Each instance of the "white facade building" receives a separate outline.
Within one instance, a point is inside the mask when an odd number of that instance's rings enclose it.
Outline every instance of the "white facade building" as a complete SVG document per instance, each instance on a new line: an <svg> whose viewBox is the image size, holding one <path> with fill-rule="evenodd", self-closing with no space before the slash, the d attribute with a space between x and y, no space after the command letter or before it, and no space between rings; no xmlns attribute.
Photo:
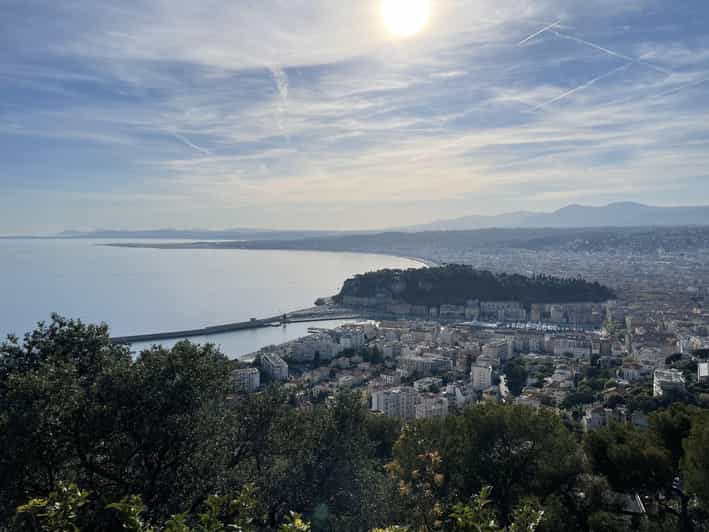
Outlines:
<svg viewBox="0 0 709 532"><path fill-rule="evenodd" d="M452 361L443 357L433 356L404 356L399 359L399 364L400 368L406 371L410 375L416 372L420 373L422 375L429 375L432 373L446 371L452 368Z"/></svg>
<svg viewBox="0 0 709 532"><path fill-rule="evenodd" d="M481 391L489 388L492 384L492 366L486 365L472 364L470 375L472 385L475 391Z"/></svg>
<svg viewBox="0 0 709 532"><path fill-rule="evenodd" d="M411 387L402 386L402 387L391 388L377 391L372 394L372 410L381 412L385 415L391 417L395 417L406 420L414 419L416 415L416 401L419 394Z"/></svg>
<svg viewBox="0 0 709 532"><path fill-rule="evenodd" d="M484 345L482 349L482 356L503 361L508 359L512 355L513 347L513 343L507 340L498 340Z"/></svg>
<svg viewBox="0 0 709 532"><path fill-rule="evenodd" d="M425 397L415 406L415 415L416 419L422 419L434 417L445 417L448 413L448 400L444 397Z"/></svg>
<svg viewBox="0 0 709 532"><path fill-rule="evenodd" d="M429 391L432 387L441 388L443 383L442 378L432 377L426 377L415 381L413 384L414 389L418 392L422 392Z"/></svg>
<svg viewBox="0 0 709 532"><path fill-rule="evenodd" d="M699 382L704 382L709 381L709 362L700 362L698 364L697 377Z"/></svg>
<svg viewBox="0 0 709 532"><path fill-rule="evenodd" d="M681 371L674 369L658 369L654 371L653 378L653 396L658 397L662 396L666 393L671 392L683 392L685 389L685 380Z"/></svg>
<svg viewBox="0 0 709 532"><path fill-rule="evenodd" d="M288 364L278 355L271 353L267 353L260 356L260 363L261 367L273 380L284 381L288 379Z"/></svg>
<svg viewBox="0 0 709 532"><path fill-rule="evenodd" d="M591 354L591 343L587 338L568 336L566 337L555 337L553 349L554 355L559 356L569 354L578 358L589 358Z"/></svg>
<svg viewBox="0 0 709 532"><path fill-rule="evenodd" d="M260 373L258 369L253 367L249 368L237 369L232 372L232 376L233 386L235 391L252 392L257 390L260 386Z"/></svg>

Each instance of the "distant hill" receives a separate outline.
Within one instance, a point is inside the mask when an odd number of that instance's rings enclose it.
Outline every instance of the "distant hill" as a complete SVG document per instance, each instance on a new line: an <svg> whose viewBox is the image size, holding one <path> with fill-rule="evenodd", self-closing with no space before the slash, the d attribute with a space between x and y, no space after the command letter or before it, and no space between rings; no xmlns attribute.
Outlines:
<svg viewBox="0 0 709 532"><path fill-rule="evenodd" d="M463 305L469 300L502 301L516 301L526 306L537 303L602 302L616 298L612 290L597 283L590 283L579 278L565 279L544 276L538 277L529 277L518 275L497 274L463 265L449 265L441 267L403 270L383 270L362 274L346 280L341 291L335 298L338 302L346 296L370 298L383 295L388 296L395 300L415 305L432 305L437 306L445 304Z"/></svg>
<svg viewBox="0 0 709 532"><path fill-rule="evenodd" d="M437 221L431 223L403 228L408 231L465 230L487 228L553 228L675 226L709 225L709 206L665 207L650 206L632 202L620 202L598 207L578 205L570 205L549 213L521 211L491 216L473 215L454 219Z"/></svg>
<svg viewBox="0 0 709 532"><path fill-rule="evenodd" d="M175 239L198 240L290 240L352 234L358 234L354 232L321 231L313 230L275 230L252 228L239 228L235 229L215 230L191 229L119 230L107 230L103 229L85 232L69 230L59 234L56 238L81 239L130 239L134 240L149 239Z"/></svg>
<svg viewBox="0 0 709 532"><path fill-rule="evenodd" d="M634 227L709 226L709 206L679 207L659 207L630 202L621 202L599 207L571 205L549 213L542 212L520 211L491 216L473 215L454 219L435 221L430 223L380 231L287 230L248 228L240 228L220 230L184 229L122 230L101 229L87 232L69 230L56 235L57 238L132 239L174 239L195 240L286 241L332 237L359 237L398 232L410 233L440 231L459 231L500 228L515 229L534 229L545 228L570 229L608 227L625 228Z"/></svg>
<svg viewBox="0 0 709 532"><path fill-rule="evenodd" d="M524 229L502 228L454 231L390 232L371 234L356 234L295 239L260 239L236 241L216 241L163 243L159 244L134 242L116 245L127 247L145 247L171 249L205 248L224 249L272 249L380 253L412 257L433 258L475 250L519 249L541 251L636 253L679 252L709 249L709 226L574 228L528 228Z"/></svg>

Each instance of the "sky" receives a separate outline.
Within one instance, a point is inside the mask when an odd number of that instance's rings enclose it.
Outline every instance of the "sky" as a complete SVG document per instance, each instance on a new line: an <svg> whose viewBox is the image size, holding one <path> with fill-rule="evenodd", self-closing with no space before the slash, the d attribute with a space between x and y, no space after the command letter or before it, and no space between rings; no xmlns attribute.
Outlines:
<svg viewBox="0 0 709 532"><path fill-rule="evenodd" d="M391 32L382 15L382 0L0 0L0 234L40 234L72 229L228 228L369 229L401 226L473 214L492 214L520 210L550 210L574 203L595 205L629 200L659 205L709 204L709 2L701 0L429 0L429 18L420 32L404 37Z"/></svg>

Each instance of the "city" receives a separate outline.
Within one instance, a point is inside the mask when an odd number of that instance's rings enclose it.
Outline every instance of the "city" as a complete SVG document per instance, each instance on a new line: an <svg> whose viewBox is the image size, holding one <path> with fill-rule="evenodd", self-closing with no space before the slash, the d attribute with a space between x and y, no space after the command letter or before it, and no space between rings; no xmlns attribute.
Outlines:
<svg viewBox="0 0 709 532"><path fill-rule="evenodd" d="M279 382L296 392L301 407L330 398L343 388L357 390L373 411L407 420L438 416L480 401L527 405L536 408L548 408L589 430L617 421L647 427L647 402L658 404L684 399L694 403L706 404L709 399L709 334L705 319L698 315L693 322L634 323L625 309L609 304L597 330L554 333L563 323L553 326L492 323L463 323L410 320L351 323L333 330L312 329L309 336L281 345L267 347L254 354L253 366L233 371L235 391L254 392L267 382ZM563 304L552 309L563 316Z"/></svg>

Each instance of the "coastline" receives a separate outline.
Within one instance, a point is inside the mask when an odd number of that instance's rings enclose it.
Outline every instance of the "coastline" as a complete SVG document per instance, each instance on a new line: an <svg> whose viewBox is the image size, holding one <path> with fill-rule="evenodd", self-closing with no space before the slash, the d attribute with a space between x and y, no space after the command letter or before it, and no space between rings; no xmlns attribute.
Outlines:
<svg viewBox="0 0 709 532"><path fill-rule="evenodd" d="M294 248L276 247L259 248L241 247L228 247L217 245L213 242L207 242L197 241L177 244L171 243L140 243L136 242L116 243L100 243L95 245L100 246L143 249L178 250L219 250L228 251L232 250L245 251L269 251L302 252L329 253L339 254L348 253L396 258L409 260L420 264L424 267L436 267L441 266L441 264L429 258L375 251L355 250L303 249Z"/></svg>

